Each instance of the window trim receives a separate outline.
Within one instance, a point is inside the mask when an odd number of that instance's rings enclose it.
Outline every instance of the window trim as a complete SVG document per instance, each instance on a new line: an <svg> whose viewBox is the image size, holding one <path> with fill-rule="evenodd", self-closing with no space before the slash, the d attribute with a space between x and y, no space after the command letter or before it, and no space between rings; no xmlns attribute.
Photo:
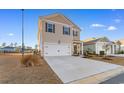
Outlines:
<svg viewBox="0 0 124 93"><path fill-rule="evenodd" d="M73 36L78 36L78 31L74 30L73 31Z"/></svg>
<svg viewBox="0 0 124 93"><path fill-rule="evenodd" d="M53 23L47 23L46 21L46 32L53 33L55 33L55 24ZM52 25L52 31L47 31L49 30L48 25Z"/></svg>
<svg viewBox="0 0 124 93"><path fill-rule="evenodd" d="M63 35L70 35L70 27L64 26L63 25ZM69 29L68 32L64 30L65 28L68 29Z"/></svg>

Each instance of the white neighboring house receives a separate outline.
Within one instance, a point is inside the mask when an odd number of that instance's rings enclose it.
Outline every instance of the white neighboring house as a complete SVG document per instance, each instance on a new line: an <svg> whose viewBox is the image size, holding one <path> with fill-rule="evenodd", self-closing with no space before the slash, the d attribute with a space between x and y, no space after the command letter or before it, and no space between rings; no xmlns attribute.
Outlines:
<svg viewBox="0 0 124 93"><path fill-rule="evenodd" d="M99 54L101 54L99 53L104 51L104 53L107 52L107 55L111 54L115 54L118 50L119 45L118 45L115 43L111 41L107 38L105 37L100 37L102 38L92 39L88 41L83 40L85 41L83 41L83 46L84 52L88 51L92 53ZM105 50L105 46L108 45L109 45L107 51Z"/></svg>
<svg viewBox="0 0 124 93"><path fill-rule="evenodd" d="M43 16L39 17L39 23L38 30L39 28L38 35L38 50L41 51L41 55L44 56L59 56L76 55L80 55L83 48L82 49L82 44L80 40L80 31L81 31L79 27L73 23L73 22L63 15L61 14L55 13L57 14L46 15L48 16Z"/></svg>
<svg viewBox="0 0 124 93"><path fill-rule="evenodd" d="M14 52L16 52L16 47L5 46L5 47L0 48L0 52L4 53L2 52L9 52L7 53L11 52L9 53Z"/></svg>

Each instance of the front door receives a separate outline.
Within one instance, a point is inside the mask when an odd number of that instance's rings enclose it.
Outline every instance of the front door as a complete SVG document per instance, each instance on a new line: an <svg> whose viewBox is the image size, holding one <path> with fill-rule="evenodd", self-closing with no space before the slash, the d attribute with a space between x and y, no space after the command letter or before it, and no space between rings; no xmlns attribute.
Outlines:
<svg viewBox="0 0 124 93"><path fill-rule="evenodd" d="M74 45L74 55L75 55L79 54L77 52L77 45Z"/></svg>

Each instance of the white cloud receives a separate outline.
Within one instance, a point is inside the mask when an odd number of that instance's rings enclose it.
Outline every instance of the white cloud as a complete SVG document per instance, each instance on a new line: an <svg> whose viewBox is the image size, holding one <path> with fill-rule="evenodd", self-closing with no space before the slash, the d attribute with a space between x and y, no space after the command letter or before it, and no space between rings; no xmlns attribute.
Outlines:
<svg viewBox="0 0 124 93"><path fill-rule="evenodd" d="M95 28L105 27L105 25L101 24L92 24L91 27L97 27Z"/></svg>
<svg viewBox="0 0 124 93"><path fill-rule="evenodd" d="M109 31L114 31L118 29L114 26L110 26L106 29Z"/></svg>
<svg viewBox="0 0 124 93"><path fill-rule="evenodd" d="M10 36L11 36L15 35L12 33L7 34Z"/></svg>
<svg viewBox="0 0 124 93"><path fill-rule="evenodd" d="M121 23L119 22L122 20L118 19L113 20L117 23Z"/></svg>

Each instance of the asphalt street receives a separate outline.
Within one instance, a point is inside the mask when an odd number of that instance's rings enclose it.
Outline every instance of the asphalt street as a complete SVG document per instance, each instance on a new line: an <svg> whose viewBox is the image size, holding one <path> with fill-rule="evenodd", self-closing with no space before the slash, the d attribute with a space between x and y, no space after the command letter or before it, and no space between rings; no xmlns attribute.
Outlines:
<svg viewBox="0 0 124 93"><path fill-rule="evenodd" d="M110 79L101 83L102 84L124 84L124 73L121 74Z"/></svg>

